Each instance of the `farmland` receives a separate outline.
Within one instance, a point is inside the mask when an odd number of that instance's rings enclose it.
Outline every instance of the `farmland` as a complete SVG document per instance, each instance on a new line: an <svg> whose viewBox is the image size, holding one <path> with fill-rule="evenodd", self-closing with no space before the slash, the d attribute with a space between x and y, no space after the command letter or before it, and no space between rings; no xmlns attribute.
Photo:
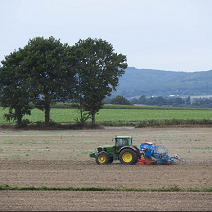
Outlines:
<svg viewBox="0 0 212 212"><path fill-rule="evenodd" d="M184 120L189 119L199 120L206 119L212 119L212 109L202 109L180 108L167 108L139 107L118 107L114 109L112 108L101 109L97 115L96 113L96 122L104 123L109 122L137 122L149 120L159 120L182 119ZM50 119L54 122L65 123L76 122L76 119L80 117L79 111L75 109L61 108L52 108L50 111ZM31 122L34 123L39 121L42 122L44 121L44 112L37 109L33 109L31 115L25 115L22 119L27 119ZM2 110L4 109L0 108L0 123L8 123L3 117L4 113L8 112L8 109ZM92 120L89 119L88 122Z"/></svg>
<svg viewBox="0 0 212 212"><path fill-rule="evenodd" d="M205 126L191 125L187 127L174 125L171 127L119 128L68 130L28 130L0 127L0 186L1 210L7 211L16 210L76 210L91 210L95 211L118 210L132 211L137 210L160 210L175 211L186 210L211 211L212 183L211 179L212 171L212 143L211 139L212 135L211 125ZM122 165L119 161L114 161L111 165L103 166L98 166L93 158L89 158L89 152L93 151L100 145L108 145L113 144L112 139L116 135L132 135L133 143L138 146L143 142L150 142L167 146L170 157L177 153L188 162L184 165L156 166L133 165L129 166ZM120 106L111 105L100 110L96 117L96 122L108 126L116 126L123 121L127 127L133 122L171 120L212 120L212 109L173 108ZM62 123L73 123L81 116L75 108L51 108L50 117L53 122ZM28 119L31 123L44 122L44 112L33 108L31 116L24 116L24 119ZM3 114L8 110L0 108L0 124L8 123L3 118Z"/></svg>
<svg viewBox="0 0 212 212"><path fill-rule="evenodd" d="M169 210L179 211L183 210L202 211L210 211L212 207L211 199L212 197L212 182L211 178L212 170L212 160L211 156L212 150L212 131L210 127L198 127L184 128L180 127L164 128L150 128L103 129L73 130L29 130L25 131L19 129L15 130L3 129L0 130L0 142L1 146L0 153L0 185L4 185L0 193L0 208L5 211L18 210L91 210L101 211L112 210L138 211L147 210ZM116 135L131 135L133 138L133 143L139 146L143 142L152 142L157 144L161 144L167 147L171 156L177 153L188 162L184 165L156 166L134 165L130 166L122 165L119 161L115 161L110 165L102 166L98 166L93 158L88 157L89 152L94 151L97 146L113 144L112 138Z"/></svg>

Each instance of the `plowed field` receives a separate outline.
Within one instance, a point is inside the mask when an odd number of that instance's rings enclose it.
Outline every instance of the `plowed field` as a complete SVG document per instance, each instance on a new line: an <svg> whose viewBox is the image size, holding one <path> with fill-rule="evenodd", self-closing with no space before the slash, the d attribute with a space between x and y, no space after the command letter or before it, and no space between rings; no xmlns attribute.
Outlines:
<svg viewBox="0 0 212 212"><path fill-rule="evenodd" d="M212 128L187 128L177 127L175 128L144 128L136 129L130 128L89 130L43 131L16 131L0 130L0 185L36 187L44 186L59 187L78 187L141 188L168 188L172 187L181 188L205 188L212 187ZM212 207L212 192L153 192L119 191L18 191L4 190L0 192L0 211L5 211L58 210L82 210L115 211L152 210L157 211L161 210L178 211L184 210L201 211L211 211ZM122 165L118 160L109 165L102 166L96 164L95 159L89 158L89 152L94 150L100 145L107 145L115 143L111 139L116 135L129 135L133 136L133 143L138 146L144 142L151 142L164 145L169 151L169 155L172 156L176 153L181 157L186 159L186 165Z"/></svg>

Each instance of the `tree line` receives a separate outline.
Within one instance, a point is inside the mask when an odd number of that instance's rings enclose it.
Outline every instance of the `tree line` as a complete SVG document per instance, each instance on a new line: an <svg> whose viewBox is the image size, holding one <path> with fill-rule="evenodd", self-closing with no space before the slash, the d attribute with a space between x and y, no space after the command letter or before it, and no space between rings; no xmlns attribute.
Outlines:
<svg viewBox="0 0 212 212"><path fill-rule="evenodd" d="M141 104L153 106L162 106L177 107L181 107L200 108L212 108L212 99L208 98L195 98L192 102L190 96L186 97L183 98L178 96L170 97L162 97L162 96L146 98L145 95L141 95L138 99L134 98L132 98L130 102L133 104Z"/></svg>
<svg viewBox="0 0 212 212"><path fill-rule="evenodd" d="M170 97L166 98L161 96L157 97L152 97L148 98L147 99L145 95L141 95L138 99L134 98L131 101L132 104L141 104L153 106L168 106L179 107L186 104L187 105L191 105L190 96L185 99L180 97Z"/></svg>
<svg viewBox="0 0 212 212"><path fill-rule="evenodd" d="M127 67L127 59L125 55L115 53L112 45L105 40L88 38L85 40L80 40L72 46L62 43L52 36L47 39L41 37L37 37L29 40L26 46L5 56L5 60L1 61L2 65L0 68L0 98L1 106L5 108L9 108L9 112L3 115L8 121L16 120L18 126L21 126L23 116L26 114L31 115L31 110L35 107L45 112L45 123L49 124L50 116L50 105L60 102L73 102L76 108L81 111L81 116L80 120L82 121L90 117L92 118L92 123L95 123L95 114L102 108L105 97L110 96L112 91L115 90L119 82L119 78L124 74Z"/></svg>
<svg viewBox="0 0 212 212"><path fill-rule="evenodd" d="M191 103L191 99L189 95L187 98L177 97L179 96L169 97L161 97L163 96L155 97L149 97L149 98L144 95L141 95L138 99L136 98L132 98L131 100L127 100L124 96L120 95L117 96L113 98L109 98L109 97L104 100L107 104L127 105L142 104L142 105L155 106L159 106L178 107L182 107L201 108L212 108L212 98L195 98Z"/></svg>

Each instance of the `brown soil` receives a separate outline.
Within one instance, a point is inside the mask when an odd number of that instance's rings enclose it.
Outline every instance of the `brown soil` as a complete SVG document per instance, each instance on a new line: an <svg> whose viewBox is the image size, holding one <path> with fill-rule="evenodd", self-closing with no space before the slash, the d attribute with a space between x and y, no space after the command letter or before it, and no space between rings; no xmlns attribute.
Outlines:
<svg viewBox="0 0 212 212"><path fill-rule="evenodd" d="M178 128L152 128L132 129L132 128L84 130L49 131L22 131L0 130L0 185L6 184L10 186L25 186L82 187L116 187L139 188L165 188L172 187L187 188L204 187L202 188L212 187L212 159L211 155L212 151L212 132L211 128ZM139 211L146 210L157 211L161 210L166 211L190 211L211 211L212 207L212 192L157 192L107 191L103 192L97 191L10 191L5 190L0 192L0 211L14 211L57 210L70 211L74 210L113 211ZM112 138L116 135L129 135L133 136L133 143L139 145L143 142L151 142L164 145L169 151L169 155L172 156L176 153L181 157L185 158L187 163L184 165L131 165L133 166L122 165L118 160L109 165L102 166L96 164L94 159L88 156L90 151L94 151L99 145L109 144L113 144Z"/></svg>

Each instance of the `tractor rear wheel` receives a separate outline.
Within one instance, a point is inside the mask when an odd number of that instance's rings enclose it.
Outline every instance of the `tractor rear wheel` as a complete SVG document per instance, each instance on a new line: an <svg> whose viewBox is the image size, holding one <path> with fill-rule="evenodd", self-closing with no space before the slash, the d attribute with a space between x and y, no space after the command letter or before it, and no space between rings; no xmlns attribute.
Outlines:
<svg viewBox="0 0 212 212"><path fill-rule="evenodd" d="M127 149L122 150L119 156L119 159L122 164L131 165L136 163L137 161L137 156L136 152L135 152L131 149L127 148Z"/></svg>
<svg viewBox="0 0 212 212"><path fill-rule="evenodd" d="M110 159L109 155L107 154L109 153L103 152L99 152L96 156L96 163L100 165L104 165L108 163L109 163Z"/></svg>

